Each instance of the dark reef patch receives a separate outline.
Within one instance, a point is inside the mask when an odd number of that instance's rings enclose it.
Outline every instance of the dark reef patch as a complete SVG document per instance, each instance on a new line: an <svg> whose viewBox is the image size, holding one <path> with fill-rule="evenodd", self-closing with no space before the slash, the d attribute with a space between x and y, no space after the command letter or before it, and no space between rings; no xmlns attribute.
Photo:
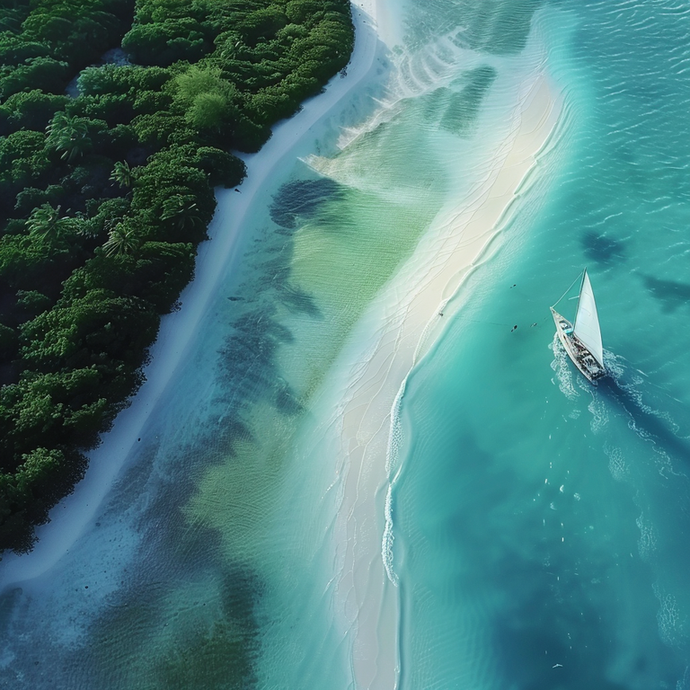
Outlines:
<svg viewBox="0 0 690 690"><path fill-rule="evenodd" d="M321 178L314 180L297 180L284 184L273 198L273 203L270 209L270 215L273 222L282 227L293 230L297 228L298 218L307 219L315 218L321 205L326 201L333 201L343 196L344 188L333 180L326 178Z"/></svg>
<svg viewBox="0 0 690 690"><path fill-rule="evenodd" d="M588 259L604 265L608 265L625 260L625 244L621 241L608 237L604 234L600 234L591 231L585 233L581 239L583 250Z"/></svg>
<svg viewBox="0 0 690 690"><path fill-rule="evenodd" d="M483 66L470 71L467 76L468 82L461 91L450 94L448 105L441 119L441 127L455 134L462 135L469 134L478 114L482 102L488 90L496 77L496 70L489 66Z"/></svg>
<svg viewBox="0 0 690 690"><path fill-rule="evenodd" d="M690 307L690 284L677 281L662 280L649 276L642 275L642 279L647 289L651 295L661 302L663 311L673 311L681 307Z"/></svg>

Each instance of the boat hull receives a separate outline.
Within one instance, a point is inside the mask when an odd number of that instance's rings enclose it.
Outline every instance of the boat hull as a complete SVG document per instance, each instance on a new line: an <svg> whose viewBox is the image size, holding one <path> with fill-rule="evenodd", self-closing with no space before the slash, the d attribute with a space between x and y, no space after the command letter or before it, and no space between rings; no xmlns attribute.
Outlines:
<svg viewBox="0 0 690 690"><path fill-rule="evenodd" d="M607 374L606 369L599 364L591 353L573 333L573 324L551 307L551 311L556 327L557 335L567 354L579 370L590 382L594 383Z"/></svg>

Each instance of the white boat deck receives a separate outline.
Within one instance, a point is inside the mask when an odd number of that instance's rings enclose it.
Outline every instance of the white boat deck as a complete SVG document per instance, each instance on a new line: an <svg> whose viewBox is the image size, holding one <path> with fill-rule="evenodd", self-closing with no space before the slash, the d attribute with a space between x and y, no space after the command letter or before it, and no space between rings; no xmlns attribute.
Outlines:
<svg viewBox="0 0 690 690"><path fill-rule="evenodd" d="M600 365L592 354L582 342L573 334L573 324L555 310L551 308L559 339L570 358L580 371L590 382L594 382L598 379L606 375L606 369Z"/></svg>

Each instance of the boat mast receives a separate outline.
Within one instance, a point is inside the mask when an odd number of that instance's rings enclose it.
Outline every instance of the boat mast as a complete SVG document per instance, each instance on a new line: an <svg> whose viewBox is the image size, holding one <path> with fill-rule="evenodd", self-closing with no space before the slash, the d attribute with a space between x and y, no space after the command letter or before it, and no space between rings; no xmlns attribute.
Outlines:
<svg viewBox="0 0 690 690"><path fill-rule="evenodd" d="M575 283L576 283L579 277L578 275L573 281L570 285L557 301L550 307L553 309L557 308L556 307L570 291ZM581 292L581 287L580 290Z"/></svg>

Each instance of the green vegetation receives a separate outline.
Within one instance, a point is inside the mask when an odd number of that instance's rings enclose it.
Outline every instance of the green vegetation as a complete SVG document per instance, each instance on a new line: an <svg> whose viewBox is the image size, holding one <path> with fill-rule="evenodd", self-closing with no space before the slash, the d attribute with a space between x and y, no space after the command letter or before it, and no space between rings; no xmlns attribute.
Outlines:
<svg viewBox="0 0 690 690"><path fill-rule="evenodd" d="M346 64L354 41L348 0L137 0L25 0L0 0L0 423L0 549L30 550L34 526L47 520L48 510L74 487L86 468L85 451L93 447L142 380L141 367L157 332L160 316L174 308L181 290L193 276L196 247L203 240L215 207L214 185L236 186L244 177L244 164L227 150L257 151L268 138L271 124L294 113L303 99L317 93L325 82ZM91 66L105 50L121 45L131 64ZM65 96L65 87L78 74L78 98Z"/></svg>

